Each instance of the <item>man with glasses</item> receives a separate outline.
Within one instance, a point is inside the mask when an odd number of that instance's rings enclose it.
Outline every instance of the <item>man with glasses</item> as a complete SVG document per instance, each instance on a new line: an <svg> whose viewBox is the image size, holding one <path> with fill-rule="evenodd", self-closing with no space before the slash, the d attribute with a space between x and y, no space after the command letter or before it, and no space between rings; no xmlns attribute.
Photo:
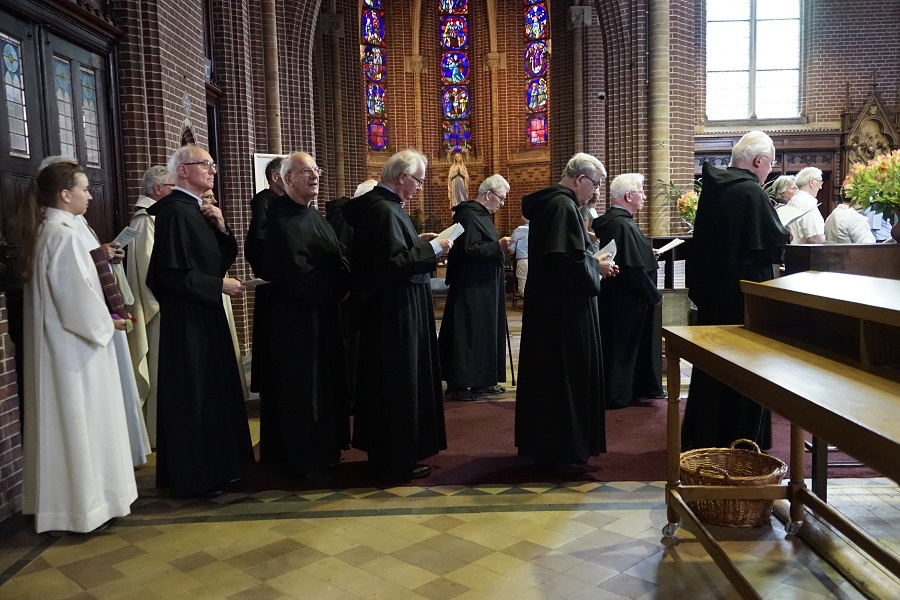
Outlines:
<svg viewBox="0 0 900 600"><path fill-rule="evenodd" d="M177 182L171 193L148 208L147 212L155 218L155 240L147 275L147 284L159 303L161 321L158 386L157 487L169 489L174 496L214 496L222 493L224 485L241 477L242 465L254 461L240 377L222 299L222 293L235 297L245 292L242 283L225 275L237 254L237 244L219 208L213 204L202 204L201 195L212 189L217 168L208 152L199 146L189 145L176 150L167 166Z"/></svg>
<svg viewBox="0 0 900 600"><path fill-rule="evenodd" d="M750 131L733 147L731 165L725 170L703 163L703 188L700 195L689 256L686 262L686 280L690 299L697 305L697 325L743 324L744 306L740 280L760 282L773 279L773 263L782 263L788 235L762 186L771 171L775 150L771 137L760 131ZM682 429L683 448L726 447L737 438L753 439L763 450L771 447L771 415L756 403L695 368L692 373L690 388Z"/></svg>
<svg viewBox="0 0 900 600"><path fill-rule="evenodd" d="M265 360L257 371L263 372L264 381L261 398L261 458L295 476L320 481L332 478L328 466L339 462L342 448L349 444L349 416L340 303L349 292L349 267L334 231L314 206L320 187L320 170L314 158L307 153L293 152L283 160L280 171L286 192L269 204L264 246L261 258L254 267L257 275L271 283L259 287L269 290L265 313L257 313L255 320L266 348L253 348L264 351Z"/></svg>
<svg viewBox="0 0 900 600"><path fill-rule="evenodd" d="M433 467L418 462L446 448L440 367L429 274L437 268L437 257L450 250L452 243L431 233L418 234L403 206L413 198L425 181L427 159L413 148L394 153L382 168L380 182L373 190L346 203L343 210L344 219L354 230L350 253L352 306L355 328L358 334L358 358L355 396L353 445L367 452L370 467L382 478L400 481L429 476Z"/></svg>
<svg viewBox="0 0 900 600"><path fill-rule="evenodd" d="M624 408L641 399L666 398L661 381L661 337L656 307L662 303L662 296L657 287L658 262L651 245L634 221L634 217L643 207L646 199L643 174L627 173L615 177L610 186L611 207L591 224L600 248L614 240L617 250L615 261L619 271L618 276L604 283L598 298L604 375L605 405L607 409Z"/></svg>
<svg viewBox="0 0 900 600"><path fill-rule="evenodd" d="M142 194L135 203L136 211L129 225L139 233L130 245L126 276L135 301L127 307L135 321L134 329L128 334L130 352L140 400L146 422L147 433L152 448L156 446L157 419L157 382L159 347L159 304L145 282L155 238L154 218L147 213L147 209L160 199L168 195L174 186L174 179L166 166L152 166L142 177Z"/></svg>
<svg viewBox="0 0 900 600"><path fill-rule="evenodd" d="M529 222L529 271L526 287L527 301L524 306L516 407L515 441L519 454L533 459L539 466L561 473L577 474L589 470L588 459L606 450L599 321L597 301L602 277L614 275L613 265L594 256L578 208L586 204L601 185L606 172L602 162L590 155L578 152L566 165L559 183L524 197L522 213Z"/></svg>
<svg viewBox="0 0 900 600"><path fill-rule="evenodd" d="M511 187L501 175L494 174L485 179L480 186L477 197L453 207L453 222L464 226L464 232L455 242L449 253L446 282L449 288L441 325L439 340L442 375L447 382L447 396L462 401L476 400L482 394L503 394L507 389L497 383L506 381L505 343L507 330L505 293L504 258L511 244L509 237L500 238L494 226L492 215L503 205Z"/></svg>
<svg viewBox="0 0 900 600"><path fill-rule="evenodd" d="M808 167L801 170L795 177L795 184L799 189L791 198L788 205L807 212L789 224L788 228L792 236L791 244L819 244L826 243L824 218L818 209L816 196L823 186L823 174L820 169L813 167Z"/></svg>

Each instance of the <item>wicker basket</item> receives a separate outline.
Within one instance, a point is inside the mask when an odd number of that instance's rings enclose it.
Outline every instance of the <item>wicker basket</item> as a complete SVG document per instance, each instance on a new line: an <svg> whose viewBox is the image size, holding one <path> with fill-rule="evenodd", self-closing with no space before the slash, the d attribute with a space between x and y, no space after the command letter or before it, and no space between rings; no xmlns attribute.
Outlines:
<svg viewBox="0 0 900 600"><path fill-rule="evenodd" d="M729 448L709 448L686 451L681 454L680 467L682 484L692 485L733 486L760 486L780 483L787 470L785 463L775 457L762 453L757 445L752 440L742 439L732 443ZM774 502L770 500L702 500L687 503L701 522L730 527L754 527L770 522ZM735 449L739 443L751 444L754 450Z"/></svg>

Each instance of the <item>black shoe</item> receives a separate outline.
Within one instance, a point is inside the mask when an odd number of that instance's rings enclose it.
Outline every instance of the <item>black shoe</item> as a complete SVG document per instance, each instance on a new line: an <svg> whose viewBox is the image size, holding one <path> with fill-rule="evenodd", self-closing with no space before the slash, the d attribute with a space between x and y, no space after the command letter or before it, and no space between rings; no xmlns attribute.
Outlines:
<svg viewBox="0 0 900 600"><path fill-rule="evenodd" d="M472 393L477 395L478 394L503 394L508 390L504 387L499 385L492 385L492 386L477 388L472 388Z"/></svg>
<svg viewBox="0 0 900 600"><path fill-rule="evenodd" d="M304 474L303 478L308 481L319 482L324 482L333 480L334 476L326 469L322 468L323 469L315 469L308 471Z"/></svg>
<svg viewBox="0 0 900 600"><path fill-rule="evenodd" d="M477 395L464 388L448 388L445 394L449 398L461 401L466 402L477 400Z"/></svg>
<svg viewBox="0 0 900 600"><path fill-rule="evenodd" d="M552 470L556 473L563 474L582 474L590 470L586 459L583 461L575 461L563 463L557 463L552 466Z"/></svg>
<svg viewBox="0 0 900 600"><path fill-rule="evenodd" d="M667 393L663 392L659 392L655 393L652 393L639 396L639 400L653 400L668 399Z"/></svg>
<svg viewBox="0 0 900 600"><path fill-rule="evenodd" d="M417 479L426 477L432 473L433 469L431 466L422 464L417 464L409 471L404 472L388 471L378 471L377 474L378 478L385 480L396 481L407 481L413 479Z"/></svg>

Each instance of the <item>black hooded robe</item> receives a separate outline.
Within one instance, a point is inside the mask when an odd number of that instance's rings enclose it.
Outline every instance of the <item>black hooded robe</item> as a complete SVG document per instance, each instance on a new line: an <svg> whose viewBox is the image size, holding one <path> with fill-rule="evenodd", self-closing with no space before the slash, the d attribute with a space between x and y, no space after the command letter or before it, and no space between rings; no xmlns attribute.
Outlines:
<svg viewBox="0 0 900 600"><path fill-rule="evenodd" d="M506 380L505 341L507 323L505 297L504 258L490 212L480 202L468 201L453 207L453 221L462 225L466 230L455 242L449 253L446 280L449 290L443 315L439 340L442 374L450 389L490 387Z"/></svg>
<svg viewBox="0 0 900 600"><path fill-rule="evenodd" d="M222 280L237 254L237 244L231 232L222 233L202 215L196 198L180 190L175 190L146 210L156 218L155 241L148 270L147 283L160 305L160 340L158 390L157 486L170 489L174 495L199 494L241 477L241 466L254 461L242 388L230 332L222 300Z"/></svg>
<svg viewBox="0 0 900 600"><path fill-rule="evenodd" d="M524 197L523 214L529 221L529 272L526 284L527 302L524 307L516 406L515 441L520 454L541 463L565 463L581 461L606 451L600 336L597 300L601 278L598 261L589 253L590 243L577 207L574 193L564 186L556 185Z"/></svg>
<svg viewBox="0 0 900 600"><path fill-rule="evenodd" d="M429 274L436 268L437 258L431 245L420 240L397 195L384 187L378 186L370 192L348 202L343 209L345 220L355 229L350 256L351 274L351 298L354 327L358 334L358 352L353 445L367 452L371 467L386 475L408 475L418 462L446 448L446 439L439 358Z"/></svg>
<svg viewBox="0 0 900 600"><path fill-rule="evenodd" d="M269 312L268 303L269 289L265 286L258 286L252 292L254 297L253 308L252 349L250 384L250 390L259 394L260 400L260 462L270 463L266 440L274 437L265 430L266 426L261 422L272 423L271 419L264 418L267 408L265 385L265 350L268 345L264 338L260 317ZM244 254L256 277L260 277L258 271L261 265L267 225L267 217L270 205L279 195L269 187L257 193L250 201L251 217L244 244Z"/></svg>
<svg viewBox="0 0 900 600"><path fill-rule="evenodd" d="M686 265L686 280L690 299L698 306L697 325L743 324L744 320L744 304L739 280L760 282L773 279L772 265L783 261L784 247L788 244L789 236L755 175L749 171L734 167L723 170L703 163L703 189L699 200L691 249ZM693 369L682 429L682 448L687 449L711 447L726 447L739 438L753 439L763 450L771 447L771 414L756 403L698 369Z"/></svg>
<svg viewBox="0 0 900 600"><path fill-rule="evenodd" d="M257 322L263 329L263 338L269 346L265 351L266 409L261 416L261 429L271 438L264 440L269 462L283 467L296 476L319 472L335 461L349 441L346 378L342 339L340 302L349 291L349 268L332 229L316 209L297 204L286 195L270 203L267 231L262 258L256 274L271 282L260 287L268 288L267 312L258 316Z"/></svg>
<svg viewBox="0 0 900 600"><path fill-rule="evenodd" d="M656 307L662 297L657 287L658 264L650 244L635 223L631 214L625 209L613 206L603 215L593 221L592 227L601 248L614 239L616 243L617 253L614 259L620 270L617 276L604 281L598 299L603 357L603 367L605 387L605 405L607 409L624 408L641 397L662 397L660 332L655 319Z"/></svg>

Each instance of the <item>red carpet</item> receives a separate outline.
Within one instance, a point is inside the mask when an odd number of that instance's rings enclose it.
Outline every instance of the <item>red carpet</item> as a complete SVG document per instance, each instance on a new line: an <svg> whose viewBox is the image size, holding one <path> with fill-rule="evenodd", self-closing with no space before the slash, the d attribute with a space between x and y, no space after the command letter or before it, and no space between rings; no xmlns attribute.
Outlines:
<svg viewBox="0 0 900 600"><path fill-rule="evenodd" d="M429 486L444 485L521 484L530 482L603 481L657 481L666 479L665 460L666 401L659 400L646 405L607 412L607 453L591 459L592 471L580 477L552 474L533 466L529 460L518 457L513 442L515 403L506 401L463 403L447 401L445 409L449 449L424 462L435 468L429 477L403 484ZM355 450L344 452L344 461L335 471L335 479L328 482L309 482L283 475L261 465L250 466L234 491L255 492L266 490L342 489L351 488L384 487L395 484L377 479L367 469L365 453ZM773 416L774 455L788 463L789 424L779 417ZM831 468L830 477L873 477L879 475L868 468L844 468ZM807 454L806 476L809 476L810 458Z"/></svg>

